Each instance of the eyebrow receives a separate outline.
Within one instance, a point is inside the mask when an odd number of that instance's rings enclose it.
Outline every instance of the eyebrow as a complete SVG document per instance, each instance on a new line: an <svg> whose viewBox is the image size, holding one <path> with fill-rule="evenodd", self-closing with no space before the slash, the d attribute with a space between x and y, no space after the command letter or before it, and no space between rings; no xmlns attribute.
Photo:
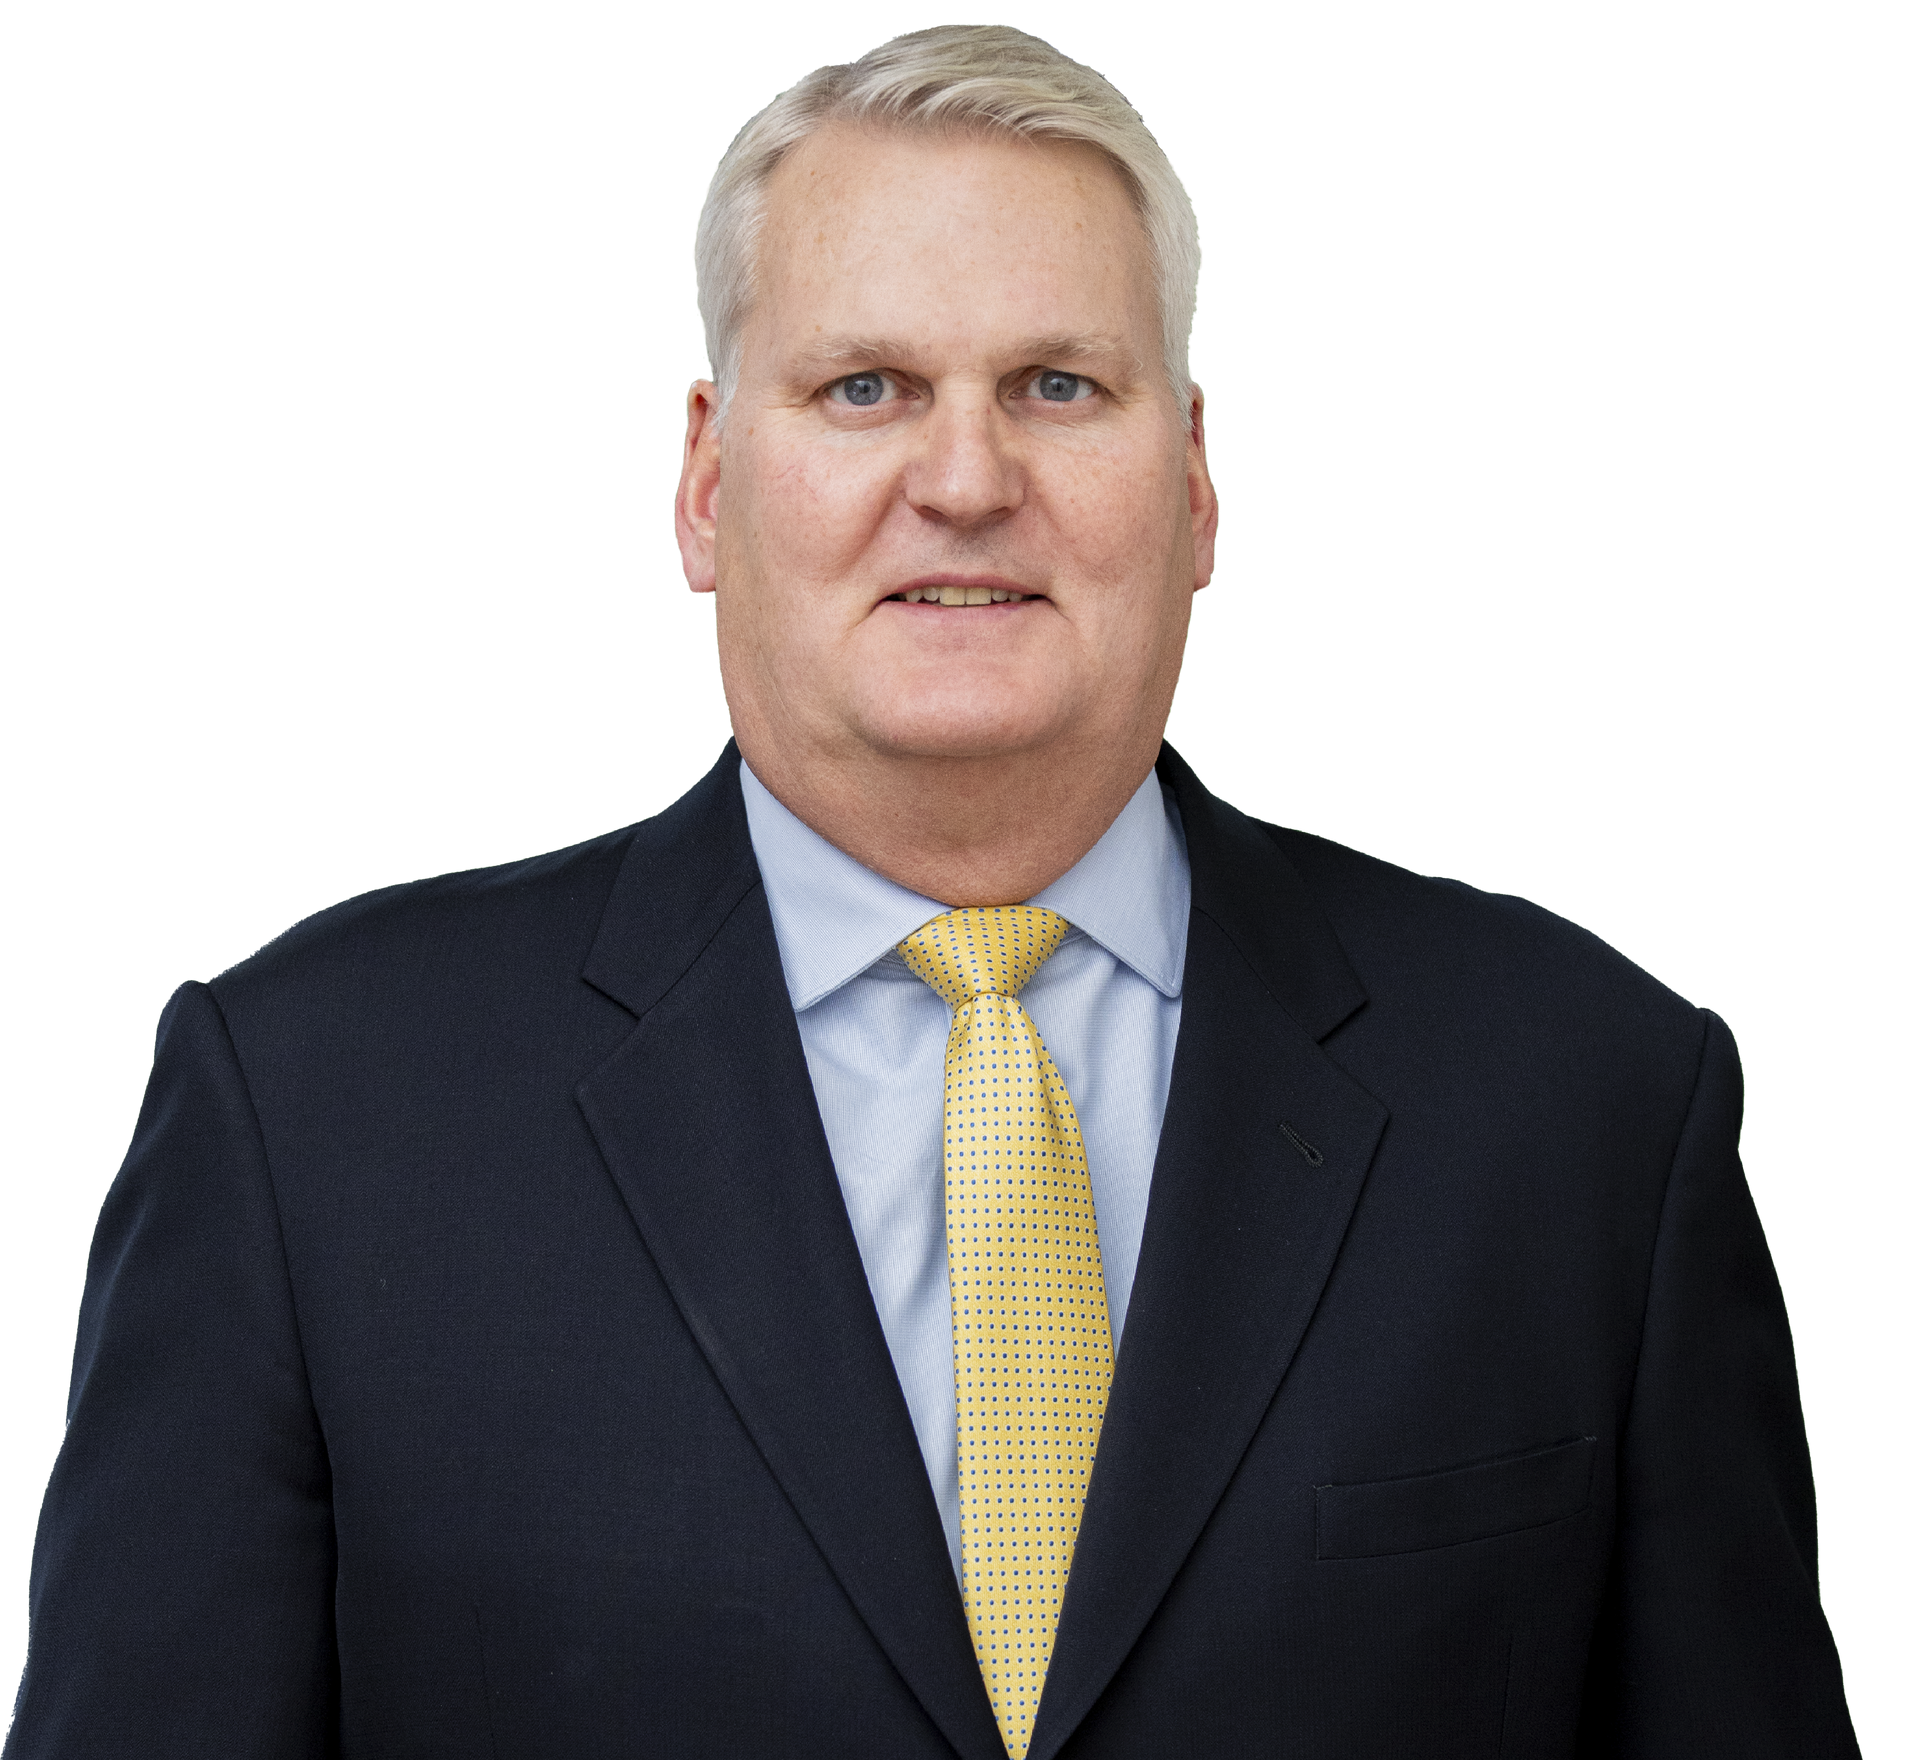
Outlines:
<svg viewBox="0 0 1920 1760"><path fill-rule="evenodd" d="M1133 350L1116 335L1100 332L1078 332L1034 337L1023 340L1016 351L1023 364L1043 365L1062 360L1120 359L1138 372L1141 365ZM904 366L918 352L913 346L897 339L874 336L843 335L823 337L798 350L793 361L797 367L829 367L860 363L897 362Z"/></svg>

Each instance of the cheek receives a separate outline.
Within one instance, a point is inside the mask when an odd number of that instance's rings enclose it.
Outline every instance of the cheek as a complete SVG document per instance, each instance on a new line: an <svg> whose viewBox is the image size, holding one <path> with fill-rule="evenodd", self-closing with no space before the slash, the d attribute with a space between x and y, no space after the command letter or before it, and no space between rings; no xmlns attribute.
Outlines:
<svg viewBox="0 0 1920 1760"><path fill-rule="evenodd" d="M755 574L781 584L838 580L871 541L888 505L893 475L886 461L873 456L840 453L816 446L788 449L772 445L744 454L736 463L736 488L731 507L723 492L721 520L723 528L732 514L756 555Z"/></svg>
<svg viewBox="0 0 1920 1760"><path fill-rule="evenodd" d="M1057 540L1091 577L1117 585L1158 583L1170 562L1177 573L1181 560L1169 552L1181 549L1187 530L1184 458L1170 462L1160 449L1093 460L1084 468L1063 472L1050 500Z"/></svg>

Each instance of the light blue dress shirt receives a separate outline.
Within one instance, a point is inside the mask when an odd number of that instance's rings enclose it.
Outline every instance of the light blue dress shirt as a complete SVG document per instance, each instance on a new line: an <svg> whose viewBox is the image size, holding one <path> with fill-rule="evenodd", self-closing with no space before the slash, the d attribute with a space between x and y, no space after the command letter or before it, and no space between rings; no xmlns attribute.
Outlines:
<svg viewBox="0 0 1920 1760"><path fill-rule="evenodd" d="M750 831L824 1129L865 1271L945 1527L956 1573L959 1568L958 1469L942 1167L945 1045L952 1017L946 1003L900 958L895 945L947 907L886 880L819 836L779 802L742 763L741 780ZM1074 927L1020 995L1069 1089L1088 1158L1114 1343L1117 1352L1137 1262L1180 1018L1190 890L1188 866L1176 808L1151 773L1097 844L1066 874L1028 902L1054 910Z"/></svg>

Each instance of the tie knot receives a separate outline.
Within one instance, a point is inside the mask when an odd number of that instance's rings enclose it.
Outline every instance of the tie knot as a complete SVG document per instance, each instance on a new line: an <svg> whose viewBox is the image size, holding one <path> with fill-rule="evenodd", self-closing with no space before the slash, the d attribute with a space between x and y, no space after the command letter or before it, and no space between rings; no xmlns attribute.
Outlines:
<svg viewBox="0 0 1920 1760"><path fill-rule="evenodd" d="M956 1015L975 998L988 992L1015 997L1066 936L1070 924L1053 911L1030 904L998 907L966 907L937 916L899 944L899 950L909 967L939 993Z"/></svg>

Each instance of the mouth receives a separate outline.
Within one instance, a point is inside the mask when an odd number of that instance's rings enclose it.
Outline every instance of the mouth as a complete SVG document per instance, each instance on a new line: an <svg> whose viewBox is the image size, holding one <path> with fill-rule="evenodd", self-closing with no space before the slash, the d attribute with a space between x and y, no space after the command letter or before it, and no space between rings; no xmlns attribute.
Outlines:
<svg viewBox="0 0 1920 1760"><path fill-rule="evenodd" d="M968 608L998 604L1017 603L1045 596L1026 590L1003 577L941 575L921 578L887 597L887 602L928 605L945 609Z"/></svg>

